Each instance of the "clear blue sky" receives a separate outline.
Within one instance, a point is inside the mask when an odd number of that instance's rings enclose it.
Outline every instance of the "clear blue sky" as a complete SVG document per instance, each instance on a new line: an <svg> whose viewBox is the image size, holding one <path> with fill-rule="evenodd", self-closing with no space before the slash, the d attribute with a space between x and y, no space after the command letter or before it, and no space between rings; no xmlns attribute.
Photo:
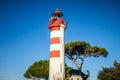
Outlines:
<svg viewBox="0 0 120 80"><path fill-rule="evenodd" d="M112 65L115 59L116 60L120 63L120 1L118 0L0 0L0 80L27 80L27 79L23 77L23 75L25 71L30 65L36 61L43 59L49 59L49 44L50 32L48 28L48 20L51 16L51 13L55 11L57 7L58 8L64 13L64 19L69 21L65 35L65 43L72 41L81 40L88 42L92 45L97 45L101 47L105 47L108 50L109 54L106 58L95 58L91 57L86 59L83 67L83 71L86 72L87 69L89 69L91 73L90 80L96 80L96 78L98 71L102 69L102 66L107 67L113 66ZM70 66L74 67L74 66L70 61L69 64ZM66 60L67 62L70 60Z"/></svg>

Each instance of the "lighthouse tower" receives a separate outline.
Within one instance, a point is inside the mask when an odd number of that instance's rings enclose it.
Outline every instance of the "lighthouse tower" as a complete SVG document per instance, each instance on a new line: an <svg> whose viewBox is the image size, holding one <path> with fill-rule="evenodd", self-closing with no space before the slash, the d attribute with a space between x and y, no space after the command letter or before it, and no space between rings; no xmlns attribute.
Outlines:
<svg viewBox="0 0 120 80"><path fill-rule="evenodd" d="M64 32L66 28L66 24L65 26L64 21L62 18L63 14L64 13L60 12L57 8L56 11L52 13L52 16L49 20L49 25L48 25L50 32L50 57L49 72L49 80L63 80L63 79L65 76L65 62L64 55L65 57L64 46Z"/></svg>

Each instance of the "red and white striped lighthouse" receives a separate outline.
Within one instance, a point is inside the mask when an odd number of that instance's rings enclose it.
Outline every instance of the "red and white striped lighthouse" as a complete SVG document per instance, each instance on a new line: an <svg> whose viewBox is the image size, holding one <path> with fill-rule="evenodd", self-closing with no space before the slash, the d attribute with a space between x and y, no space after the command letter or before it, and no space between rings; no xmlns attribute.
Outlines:
<svg viewBox="0 0 120 80"><path fill-rule="evenodd" d="M52 13L52 16L49 20L49 25L48 25L50 32L50 59L49 74L49 80L63 80L63 79L65 76L65 62L64 55L65 57L64 46L64 32L66 28L66 24L65 26L64 21L62 18L63 14L64 13L60 12L57 8L56 11Z"/></svg>

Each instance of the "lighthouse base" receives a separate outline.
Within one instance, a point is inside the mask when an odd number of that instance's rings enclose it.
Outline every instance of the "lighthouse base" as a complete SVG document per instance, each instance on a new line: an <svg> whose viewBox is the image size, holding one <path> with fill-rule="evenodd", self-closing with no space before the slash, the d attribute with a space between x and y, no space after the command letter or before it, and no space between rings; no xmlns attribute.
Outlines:
<svg viewBox="0 0 120 80"><path fill-rule="evenodd" d="M50 65L49 70L50 68L49 75L49 80L63 80L65 76L63 75L65 75L64 72L65 74L64 69L64 62L63 64L60 58L50 58Z"/></svg>

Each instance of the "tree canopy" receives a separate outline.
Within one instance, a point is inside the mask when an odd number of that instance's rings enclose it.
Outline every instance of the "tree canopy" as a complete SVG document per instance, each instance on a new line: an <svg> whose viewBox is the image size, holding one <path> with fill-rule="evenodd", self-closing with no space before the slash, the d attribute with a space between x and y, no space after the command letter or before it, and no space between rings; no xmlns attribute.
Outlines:
<svg viewBox="0 0 120 80"><path fill-rule="evenodd" d="M80 55L84 55L90 57L90 56L97 57L101 56L106 57L107 57L108 53L106 49L104 48L103 48L96 46L92 46L88 43L84 41L77 41L73 42L70 42L66 44L65 45L65 53L70 56L77 55L82 56Z"/></svg>
<svg viewBox="0 0 120 80"><path fill-rule="evenodd" d="M100 72L99 70L98 76L97 76L99 80L120 80L120 63L119 63L116 61L114 61L114 65L113 63L114 67L104 67Z"/></svg>
<svg viewBox="0 0 120 80"><path fill-rule="evenodd" d="M88 43L84 41L76 41L74 42L70 42L65 44L65 54L69 59L73 61L73 62L77 67L80 71L81 70L83 63L83 62L85 58L93 56L94 57L99 57L100 56L107 57L108 53L108 51L104 48L96 46L92 46ZM77 63L79 63L77 61L78 59L82 61L80 65L78 67Z"/></svg>
<svg viewBox="0 0 120 80"><path fill-rule="evenodd" d="M43 77L41 78L48 77L49 73L49 61L47 60L41 60L37 62L35 62L28 68L24 74L24 77L29 78L36 77L40 78Z"/></svg>

